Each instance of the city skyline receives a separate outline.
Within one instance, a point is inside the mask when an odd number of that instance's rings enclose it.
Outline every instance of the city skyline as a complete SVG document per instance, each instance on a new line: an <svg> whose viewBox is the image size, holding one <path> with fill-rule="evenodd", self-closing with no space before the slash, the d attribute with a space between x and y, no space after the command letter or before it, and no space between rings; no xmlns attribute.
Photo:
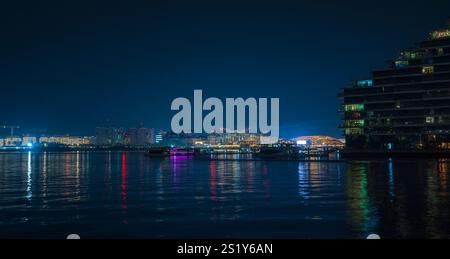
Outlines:
<svg viewBox="0 0 450 259"><path fill-rule="evenodd" d="M321 134L341 137L338 111L340 102L336 96L340 89L350 85L350 80L363 78L376 68L384 67L383 60L394 58L398 52L445 22L450 5L447 1L435 1L435 6L403 1L390 2L384 1L371 4L354 2L338 3L327 1L313 4L282 2L276 4L268 2L237 4L208 3L201 1L189 4L177 3L137 3L123 6L116 2L96 1L87 8L65 4L33 3L21 7L13 3L7 4L1 25L6 35L1 43L3 69L0 73L3 97L0 107L2 113L0 124L17 125L32 132L44 130L50 134L93 135L96 128L109 120L114 126L131 127L141 124L160 129L169 129L171 116L170 103L176 97L189 96L193 89L203 88L210 96L231 97L280 97L280 137L291 138L303 135ZM422 19L409 19L410 15L420 13ZM364 23L355 22L363 19Z"/></svg>
<svg viewBox="0 0 450 259"><path fill-rule="evenodd" d="M339 96L343 102L341 112L343 121L341 127L346 137L346 149L363 149L381 150L406 149L448 149L450 145L449 131L450 121L450 92L448 91L449 54L450 18L447 24L430 32L428 36L415 44L416 48L406 48L399 53L397 58L390 60L387 67L374 70L369 78L355 81L352 87L344 88Z"/></svg>
<svg viewBox="0 0 450 259"><path fill-rule="evenodd" d="M299 245L284 241L355 239L449 239L450 233L450 0L413 1L409 0L348 1L323 0L311 1L276 0L242 1L180 0L122 1L112 0L44 1L5 1L0 9L0 181L0 239L69 239L146 240L152 243L144 248L151 253L200 256L228 255L232 256L275 255L280 252L298 253Z"/></svg>

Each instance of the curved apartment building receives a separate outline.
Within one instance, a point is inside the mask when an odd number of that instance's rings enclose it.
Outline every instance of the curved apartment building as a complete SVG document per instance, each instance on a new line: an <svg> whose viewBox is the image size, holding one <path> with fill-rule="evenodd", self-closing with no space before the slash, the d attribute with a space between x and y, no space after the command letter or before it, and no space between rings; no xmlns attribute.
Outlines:
<svg viewBox="0 0 450 259"><path fill-rule="evenodd" d="M415 48L402 51L396 59L389 61L390 67L373 71L372 78L354 82L352 87L344 88L339 97L343 99L341 127L345 134L347 150L450 150L450 19L447 28L433 30L426 39L417 43Z"/></svg>

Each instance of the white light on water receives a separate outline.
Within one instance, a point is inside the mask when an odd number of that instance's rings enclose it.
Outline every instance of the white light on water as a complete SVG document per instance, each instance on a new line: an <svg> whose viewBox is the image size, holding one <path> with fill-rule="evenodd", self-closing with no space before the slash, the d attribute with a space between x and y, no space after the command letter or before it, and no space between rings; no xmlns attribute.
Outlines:
<svg viewBox="0 0 450 259"><path fill-rule="evenodd" d="M27 199L30 200L31 200L32 196L32 173L31 160L32 160L31 156L31 152L28 152L27 169Z"/></svg>

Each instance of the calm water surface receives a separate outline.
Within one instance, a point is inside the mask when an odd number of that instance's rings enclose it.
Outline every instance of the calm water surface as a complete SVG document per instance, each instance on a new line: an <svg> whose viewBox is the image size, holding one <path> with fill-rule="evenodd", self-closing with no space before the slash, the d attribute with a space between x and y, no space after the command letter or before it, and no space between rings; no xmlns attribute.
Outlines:
<svg viewBox="0 0 450 259"><path fill-rule="evenodd" d="M76 233L85 238L362 238L374 232L388 238L450 238L450 160L399 161L395 160L342 163L318 163L263 161L206 161L180 157L163 159L147 158L143 153L111 152L76 152L72 153L0 153L0 238L64 238L71 233Z"/></svg>

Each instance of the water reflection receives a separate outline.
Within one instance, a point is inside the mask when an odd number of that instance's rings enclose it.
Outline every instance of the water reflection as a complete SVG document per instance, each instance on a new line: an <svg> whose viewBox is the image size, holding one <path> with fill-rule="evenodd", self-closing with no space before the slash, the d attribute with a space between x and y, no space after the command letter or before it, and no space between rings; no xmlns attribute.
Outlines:
<svg viewBox="0 0 450 259"><path fill-rule="evenodd" d="M47 199L48 195L47 191L48 181L48 153L46 152L45 151L42 155L41 159L40 159L42 164L41 175L41 183L40 181L42 192L42 197L44 198L42 202L43 202L45 209L45 204L47 204Z"/></svg>
<svg viewBox="0 0 450 259"><path fill-rule="evenodd" d="M216 161L211 161L210 164L210 187L211 193L210 198L212 201L216 201L217 199L217 176L216 165Z"/></svg>
<svg viewBox="0 0 450 259"><path fill-rule="evenodd" d="M431 238L450 237L450 217L449 159L430 161L401 161L393 159L382 161L341 163L313 162L308 163L246 160L226 161L217 156L215 160L200 160L187 157L150 159L142 153L114 152L28 153L0 153L0 223L2 230L0 237L55 237L66 235L65 228L72 228L84 236L92 237L201 238L219 237L252 238L359 238L374 232L384 237L426 237Z"/></svg>
<svg viewBox="0 0 450 259"><path fill-rule="evenodd" d="M351 224L356 231L366 233L374 232L383 233L388 236L402 238L418 238L422 237L433 238L449 237L449 231L449 185L447 180L448 172L444 173L441 169L446 162L442 161L398 161L388 160L387 165L387 172L382 169L386 162L357 163L347 164L349 218Z"/></svg>
<svg viewBox="0 0 450 259"><path fill-rule="evenodd" d="M309 199L310 191L309 192L310 184L310 170L308 170L305 163L300 163L299 166L299 196L304 199L306 200Z"/></svg>
<svg viewBox="0 0 450 259"><path fill-rule="evenodd" d="M359 164L349 163L347 169L347 195L349 211L349 221L354 231L364 233L362 234L375 233L378 222L376 214L376 208L373 203L373 201L369 193L373 189L369 187L369 180L371 185L374 184L369 177L370 166L370 163L357 163ZM370 173L371 177L374 173Z"/></svg>
<svg viewBox="0 0 450 259"><path fill-rule="evenodd" d="M27 195L26 197L28 201L31 201L32 195L33 195L32 190L32 182L33 184L32 176L31 159L32 159L31 154L31 152L28 152L27 165L27 188L26 193L27 191Z"/></svg>
<svg viewBox="0 0 450 259"><path fill-rule="evenodd" d="M389 158L388 163L389 182L389 191L390 201L392 202L395 196L394 189L395 181L394 176L393 159L391 158Z"/></svg>
<svg viewBox="0 0 450 259"><path fill-rule="evenodd" d="M127 204L128 200L127 191L127 153L123 151L121 159L121 190L120 195L122 199L122 202L120 207L122 208L123 216L124 217L123 222L124 224L128 224L127 213Z"/></svg>

